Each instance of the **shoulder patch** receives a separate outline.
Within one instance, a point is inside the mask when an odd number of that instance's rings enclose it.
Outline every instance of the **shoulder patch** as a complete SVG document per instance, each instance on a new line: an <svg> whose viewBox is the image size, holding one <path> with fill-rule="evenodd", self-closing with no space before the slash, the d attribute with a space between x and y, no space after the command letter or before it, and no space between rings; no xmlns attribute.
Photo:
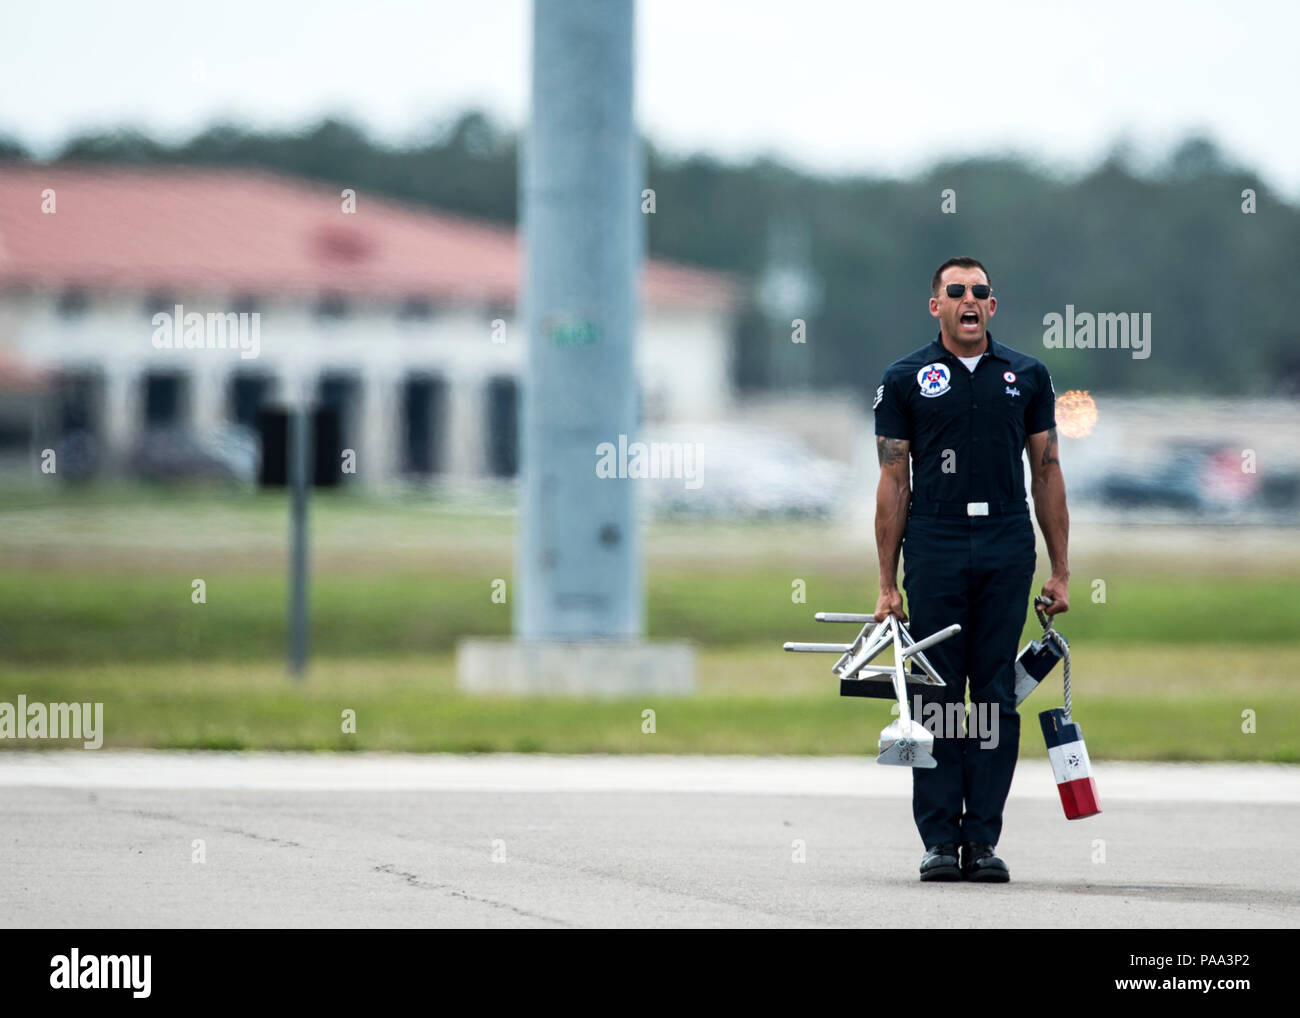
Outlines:
<svg viewBox="0 0 1300 1018"><path fill-rule="evenodd" d="M917 372L916 379L921 395L925 397L937 397L948 391L951 383L951 375L947 366L937 361L924 366Z"/></svg>
<svg viewBox="0 0 1300 1018"><path fill-rule="evenodd" d="M883 400L884 388L883 384L877 387L872 407L873 410L877 409Z"/></svg>

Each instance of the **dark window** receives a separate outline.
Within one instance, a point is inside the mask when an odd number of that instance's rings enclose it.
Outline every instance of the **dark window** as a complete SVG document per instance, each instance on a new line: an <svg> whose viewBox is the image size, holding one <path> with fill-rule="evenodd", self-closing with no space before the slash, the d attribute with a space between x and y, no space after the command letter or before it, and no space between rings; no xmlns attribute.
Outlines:
<svg viewBox="0 0 1300 1018"><path fill-rule="evenodd" d="M446 383L444 379L425 376L409 377L404 386L405 448L405 469L409 472L422 475L431 475L443 472L443 447L444 417L446 405Z"/></svg>
<svg viewBox="0 0 1300 1018"><path fill-rule="evenodd" d="M434 307L432 300L418 297L411 297L404 300L399 307L398 314L399 319L403 321L421 321L428 320L433 317Z"/></svg>
<svg viewBox="0 0 1300 1018"><path fill-rule="evenodd" d="M241 426L254 430L258 429L259 415L270 391L271 379L266 374L238 373L232 377L229 390L230 410L230 419Z"/></svg>
<svg viewBox="0 0 1300 1018"><path fill-rule="evenodd" d="M318 388L318 411L317 434L321 441L316 458L318 479L322 470L330 469L340 481L346 479L342 472L342 450L348 448L355 450L359 435L360 381L355 375L341 373L328 373L321 376ZM355 468L359 473L364 467L358 461ZM334 447L332 451L327 447L332 443Z"/></svg>
<svg viewBox="0 0 1300 1018"><path fill-rule="evenodd" d="M488 417L488 473L498 477L514 477L518 468L518 415L517 382L512 378L499 377L491 380L488 385L487 413Z"/></svg>
<svg viewBox="0 0 1300 1018"><path fill-rule="evenodd" d="M99 375L91 372L69 372L61 374L57 381L58 425L60 436L80 431L96 435L98 428L103 381Z"/></svg>
<svg viewBox="0 0 1300 1018"><path fill-rule="evenodd" d="M337 294L326 294L319 298L316 307L316 314L319 318L329 320L340 320L346 318L349 313L349 302L344 296Z"/></svg>
<svg viewBox="0 0 1300 1018"><path fill-rule="evenodd" d="M149 373L145 378L145 420L147 428L156 428L172 426L180 423L184 393L185 379L183 375L176 373Z"/></svg>
<svg viewBox="0 0 1300 1018"><path fill-rule="evenodd" d="M89 305L89 295L84 289L70 288L60 293L57 303L57 310L60 317L73 318L79 317L84 314Z"/></svg>
<svg viewBox="0 0 1300 1018"><path fill-rule="evenodd" d="M321 405L343 411L347 415L351 414L359 398L360 384L358 378L352 374L330 372L321 376L318 389L318 400Z"/></svg>

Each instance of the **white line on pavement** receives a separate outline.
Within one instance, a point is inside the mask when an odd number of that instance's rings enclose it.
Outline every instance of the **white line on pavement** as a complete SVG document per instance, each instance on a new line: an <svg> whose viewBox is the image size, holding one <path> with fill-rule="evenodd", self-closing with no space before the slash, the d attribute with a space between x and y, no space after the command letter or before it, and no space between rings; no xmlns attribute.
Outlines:
<svg viewBox="0 0 1300 1018"><path fill-rule="evenodd" d="M199 751L55 750L0 752L0 787L130 788L135 789L396 790L527 792L692 792L750 794L910 797L912 781L907 768L879 766L869 757L634 756L514 754L473 755L353 753L349 754ZM1145 763L1093 761L1100 802L1130 800L1300 804L1300 766L1276 764ZM1028 758L1019 762L1011 795L1055 800L1057 793L1048 761Z"/></svg>

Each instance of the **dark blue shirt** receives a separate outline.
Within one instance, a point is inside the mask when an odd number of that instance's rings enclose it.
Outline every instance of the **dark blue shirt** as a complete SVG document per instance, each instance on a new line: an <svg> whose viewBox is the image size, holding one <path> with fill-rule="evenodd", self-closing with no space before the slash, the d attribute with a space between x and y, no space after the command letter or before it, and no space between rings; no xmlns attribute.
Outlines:
<svg viewBox="0 0 1300 1018"><path fill-rule="evenodd" d="M1028 436L1054 428L1054 390L1045 364L996 342L988 332L987 348L972 373L956 356L945 349L938 335L931 343L892 363L886 370L874 400L876 435L910 441L913 498L917 501L958 503L1024 500L1026 496L1022 455Z"/></svg>

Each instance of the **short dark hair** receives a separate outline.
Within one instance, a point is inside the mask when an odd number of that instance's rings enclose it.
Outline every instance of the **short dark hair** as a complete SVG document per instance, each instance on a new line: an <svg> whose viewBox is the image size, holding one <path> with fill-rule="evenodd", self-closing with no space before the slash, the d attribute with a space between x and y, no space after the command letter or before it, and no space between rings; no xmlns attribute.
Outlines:
<svg viewBox="0 0 1300 1018"><path fill-rule="evenodd" d="M941 278L945 270L950 267L975 268L982 270L991 287L991 279L986 268L977 259L968 256L952 257L944 262L934 273L931 284L932 296L938 297Z"/></svg>

